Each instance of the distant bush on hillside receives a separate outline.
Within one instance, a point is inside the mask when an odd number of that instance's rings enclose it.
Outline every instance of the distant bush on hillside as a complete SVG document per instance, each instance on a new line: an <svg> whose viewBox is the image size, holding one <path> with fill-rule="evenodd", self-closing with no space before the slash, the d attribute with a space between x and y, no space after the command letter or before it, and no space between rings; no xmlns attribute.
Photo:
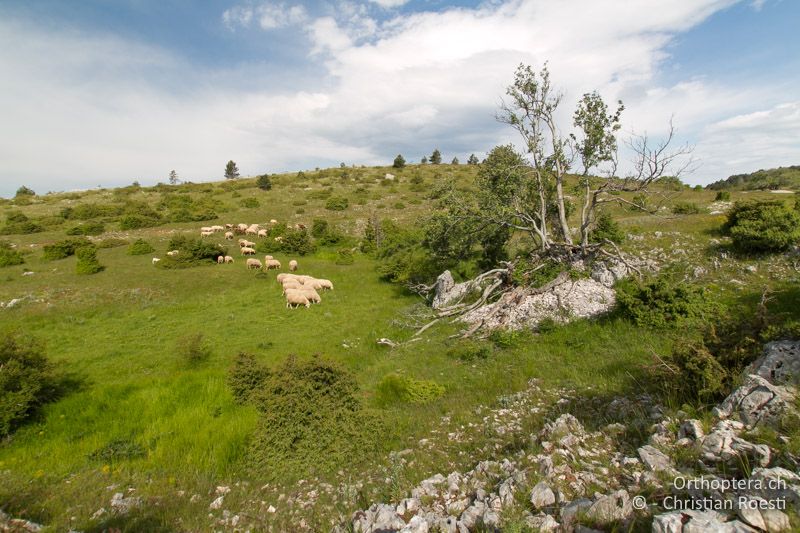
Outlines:
<svg viewBox="0 0 800 533"><path fill-rule="evenodd" d="M620 243L625 240L625 235L620 226L613 218L610 213L603 211L599 213L595 222L595 226L590 235L592 242L604 242L606 239L615 243Z"/></svg>
<svg viewBox="0 0 800 533"><path fill-rule="evenodd" d="M67 239L46 245L43 248L43 259L50 261L63 259L74 255L79 248L83 247L92 246L92 244L88 239L82 238L77 238L73 239Z"/></svg>
<svg viewBox="0 0 800 533"><path fill-rule="evenodd" d="M178 256L167 256L162 258L156 265L161 268L174 269L189 268L205 264L216 263L217 259L220 255L227 255L227 248L211 243L205 242L198 238L192 238L182 235L178 235L171 238L168 245L168 250L179 250Z"/></svg>
<svg viewBox="0 0 800 533"><path fill-rule="evenodd" d="M71 236L80 235L90 235L94 236L102 234L105 230L105 225L101 222L92 222L84 224L80 224L66 231L66 234Z"/></svg>
<svg viewBox="0 0 800 533"><path fill-rule="evenodd" d="M677 191L684 189L685 185L678 177L674 176L664 176L655 181L655 183L664 189L668 190Z"/></svg>
<svg viewBox="0 0 800 533"><path fill-rule="evenodd" d="M125 231L151 227L159 225L161 221L157 219L138 215L126 215L120 219L119 226L121 230Z"/></svg>
<svg viewBox="0 0 800 533"><path fill-rule="evenodd" d="M296 229L293 228L276 231L271 230L267 238L258 243L256 249L261 253L282 252L296 254L303 256L314 252L316 248L316 244L311 238L306 228ZM280 237L281 241L274 241L275 237Z"/></svg>
<svg viewBox="0 0 800 533"><path fill-rule="evenodd" d="M253 401L261 416L251 448L251 462L267 476L280 471L282 475L308 475L313 467L315 475L337 470L343 464L357 464L367 453L376 450L381 433L380 420L364 410L359 399L359 388L353 375L337 363L318 357L304 362L290 356L281 366L269 373L261 387L253 393Z"/></svg>
<svg viewBox="0 0 800 533"><path fill-rule="evenodd" d="M724 189L735 190L768 190L787 189L800 190L800 165L795 166L781 167L773 169L761 170L748 174L740 174L731 176L726 179L712 183L707 187L712 190L720 190Z"/></svg>
<svg viewBox="0 0 800 533"><path fill-rule="evenodd" d="M5 225L0 230L0 234L4 235L21 234L29 234L41 232L45 229L41 225L32 221L22 212L15 211L7 213Z"/></svg>
<svg viewBox="0 0 800 533"><path fill-rule="evenodd" d="M16 190L16 196L35 196L36 194L34 191L26 186L22 186Z"/></svg>
<svg viewBox="0 0 800 533"><path fill-rule="evenodd" d="M702 288L679 280L674 280L666 273L648 280L625 279L617 284L616 289L619 312L639 326L658 327L673 327L688 322L702 320L709 314L709 303Z"/></svg>
<svg viewBox="0 0 800 533"><path fill-rule="evenodd" d="M349 205L349 202L347 198L342 196L332 196L326 201L325 208L329 210L340 211L346 210Z"/></svg>
<svg viewBox="0 0 800 533"><path fill-rule="evenodd" d="M108 204L85 203L63 208L60 212L61 216L68 220L88 220L101 217L114 217L122 214L124 208L120 205Z"/></svg>
<svg viewBox="0 0 800 533"><path fill-rule="evenodd" d="M99 249L106 249L119 247L128 245L129 241L125 239L113 237L109 237L94 242L94 245Z"/></svg>
<svg viewBox="0 0 800 533"><path fill-rule="evenodd" d="M176 344L176 349L180 358L189 365L195 365L203 362L210 358L212 354L212 349L210 343L206 340L205 335L201 332L198 332L181 337Z"/></svg>
<svg viewBox="0 0 800 533"><path fill-rule="evenodd" d="M154 249L150 244L142 239L138 239L130 244L127 251L127 255L144 255L152 253Z"/></svg>
<svg viewBox="0 0 800 533"><path fill-rule="evenodd" d="M272 187L272 182L268 174L258 176L256 180L256 185L259 189L264 190L270 190Z"/></svg>
<svg viewBox="0 0 800 533"><path fill-rule="evenodd" d="M729 191L718 191L716 195L715 196L715 201L730 201L731 197L731 195Z"/></svg>
<svg viewBox="0 0 800 533"><path fill-rule="evenodd" d="M77 256L76 273L82 275L90 275L100 272L105 269L99 262L97 258L97 248L93 245L89 246L83 246L76 249L75 254Z"/></svg>
<svg viewBox="0 0 800 533"><path fill-rule="evenodd" d="M676 202L672 207L672 212L675 214L684 214L682 215L698 214L702 212L702 210L697 204L688 202Z"/></svg>
<svg viewBox="0 0 800 533"><path fill-rule="evenodd" d="M33 340L14 333L4 333L0 338L0 439L8 436L40 406L58 396L58 381L53 367L44 354L43 347Z"/></svg>
<svg viewBox="0 0 800 533"><path fill-rule="evenodd" d="M746 253L763 253L784 251L800 241L800 213L782 202L778 201L758 201L743 203L737 201L728 213L728 218L722 228L724 233L730 236L736 249Z"/></svg>
<svg viewBox="0 0 800 533"><path fill-rule="evenodd" d="M243 199L240 203L240 205L245 208L256 208L260 207L260 202L255 198L250 197Z"/></svg>
<svg viewBox="0 0 800 533"><path fill-rule="evenodd" d="M6 241L0 241L0 267L5 267L23 264L25 262L21 253L12 247L10 243Z"/></svg>

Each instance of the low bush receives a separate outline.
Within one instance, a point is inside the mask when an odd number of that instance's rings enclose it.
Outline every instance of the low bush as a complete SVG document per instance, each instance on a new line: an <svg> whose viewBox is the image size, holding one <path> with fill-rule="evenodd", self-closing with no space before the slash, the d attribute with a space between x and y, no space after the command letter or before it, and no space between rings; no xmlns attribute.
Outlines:
<svg viewBox="0 0 800 533"><path fill-rule="evenodd" d="M148 217L140 215L134 215L130 214L120 218L119 225L120 229L124 231L144 228L156 226L162 222L158 219L153 217Z"/></svg>
<svg viewBox="0 0 800 533"><path fill-rule="evenodd" d="M731 195L729 191L718 191L715 196L715 201L730 201L731 197Z"/></svg>
<svg viewBox="0 0 800 533"><path fill-rule="evenodd" d="M24 264L24 259L22 255L19 251L12 247L12 245L6 241L0 241L0 267L5 267Z"/></svg>
<svg viewBox="0 0 800 533"><path fill-rule="evenodd" d="M328 230L329 224L327 220L321 219L313 219L312 224L311 235L315 238L319 238L326 234Z"/></svg>
<svg viewBox="0 0 800 533"><path fill-rule="evenodd" d="M91 460L99 461L112 464L119 461L129 460L139 458L146 456L146 450L133 439L115 439L86 456Z"/></svg>
<svg viewBox="0 0 800 533"><path fill-rule="evenodd" d="M253 395L253 401L261 416L252 444L250 457L255 466L267 476L291 476L320 475L336 471L343 464L358 464L365 456L376 450L382 433L379 419L364 410L359 399L359 390L355 378L337 363L318 357L304 362L290 356L283 364L269 374L260 388Z"/></svg>
<svg viewBox="0 0 800 533"><path fill-rule="evenodd" d="M640 326L659 327L670 327L702 319L708 315L710 308L703 288L678 280L671 279L670 275L666 274L652 279L642 281L630 279L623 280L616 285L616 292L619 312L624 316Z"/></svg>
<svg viewBox="0 0 800 533"><path fill-rule="evenodd" d="M85 224L80 224L66 231L66 234L71 236L82 235L90 235L94 236L102 234L105 230L105 225L101 222L92 222Z"/></svg>
<svg viewBox="0 0 800 533"><path fill-rule="evenodd" d="M338 211L342 211L347 209L349 205L349 202L347 198L342 196L332 196L326 201L325 208L329 210Z"/></svg>
<svg viewBox="0 0 800 533"><path fill-rule="evenodd" d="M176 346L178 355L182 360L190 365L198 364L207 360L212 354L211 346L206 339L203 333L198 332L196 333L187 335L179 339Z"/></svg>
<svg viewBox="0 0 800 533"><path fill-rule="evenodd" d="M93 245L90 246L83 246L76 249L74 254L77 256L76 273L82 275L89 275L97 273L105 269L99 262L97 258L97 248Z"/></svg>
<svg viewBox="0 0 800 533"><path fill-rule="evenodd" d="M204 264L217 263L217 257L227 255L227 248L195 238L190 238L183 235L179 235L171 238L168 244L168 250L179 250L178 256L168 256L164 257L156 265L161 268L172 269L190 268Z"/></svg>
<svg viewBox="0 0 800 533"><path fill-rule="evenodd" d="M728 213L728 218L722 228L723 232L731 237L734 246L738 251L746 253L764 253L785 251L791 246L800 241L800 212L790 208L784 203L780 201L758 201L743 203L737 201Z"/></svg>
<svg viewBox="0 0 800 533"><path fill-rule="evenodd" d="M95 242L95 246L99 249L106 249L119 247L128 245L130 241L120 238L110 237Z"/></svg>
<svg viewBox="0 0 800 533"><path fill-rule="evenodd" d="M337 250L337 255L335 260L335 264L340 265L349 265L353 264L355 260L353 252L350 248L341 248Z"/></svg>
<svg viewBox="0 0 800 533"><path fill-rule="evenodd" d="M135 241L129 245L127 252L128 255L144 255L149 254L155 251L155 249L149 243L144 240L140 238Z"/></svg>
<svg viewBox="0 0 800 533"><path fill-rule="evenodd" d="M258 176L256 180L256 185L259 189L264 190L270 190L272 187L272 183L268 174Z"/></svg>
<svg viewBox="0 0 800 533"><path fill-rule="evenodd" d="M0 339L0 437L6 437L46 402L54 400L58 394L58 383L53 367L44 354L42 346L33 340L14 333L4 333Z"/></svg>
<svg viewBox="0 0 800 533"><path fill-rule="evenodd" d="M235 401L239 404L243 405L252 402L254 398L254 393L262 389L270 375L269 369L263 364L256 360L255 356L251 354L242 352L237 355L228 373L228 377L227 382Z"/></svg>
<svg viewBox="0 0 800 533"><path fill-rule="evenodd" d="M511 348L518 346L525 342L529 337L528 333L523 330L499 329L495 329L490 334L488 338L496 347L504 349Z"/></svg>
<svg viewBox="0 0 800 533"><path fill-rule="evenodd" d="M591 238L592 242L604 242L606 239L615 243L620 243L625 240L625 235L620 226L613 218L610 213L604 211L599 213L595 222L595 226L591 233Z"/></svg>
<svg viewBox="0 0 800 533"><path fill-rule="evenodd" d="M257 198L249 197L244 199L240 202L240 205L244 208L257 208L261 205Z"/></svg>
<svg viewBox="0 0 800 533"><path fill-rule="evenodd" d="M20 212L10 212L7 216L6 223L0 230L0 234L4 235L23 234L30 234L44 231L44 228L39 224L32 221L24 214Z"/></svg>
<svg viewBox="0 0 800 533"><path fill-rule="evenodd" d="M445 387L431 380L418 380L396 373L392 373L385 376L378 384L376 388L376 400L378 404L383 407L399 403L414 403L421 404L428 403L435 400L443 395L445 391Z"/></svg>
<svg viewBox="0 0 800 533"><path fill-rule="evenodd" d="M676 202L672 207L672 212L675 214L689 215L694 214L698 214L702 212L702 210L697 204L689 202Z"/></svg>
<svg viewBox="0 0 800 533"><path fill-rule="evenodd" d="M461 341L448 349L447 354L448 357L465 362L472 362L478 360L483 360L488 359L492 352L491 346L483 342L473 341Z"/></svg>
<svg viewBox="0 0 800 533"><path fill-rule="evenodd" d="M88 239L82 238L75 239L67 239L43 246L43 259L50 261L63 259L74 255L79 248L88 246L92 246L92 244Z"/></svg>

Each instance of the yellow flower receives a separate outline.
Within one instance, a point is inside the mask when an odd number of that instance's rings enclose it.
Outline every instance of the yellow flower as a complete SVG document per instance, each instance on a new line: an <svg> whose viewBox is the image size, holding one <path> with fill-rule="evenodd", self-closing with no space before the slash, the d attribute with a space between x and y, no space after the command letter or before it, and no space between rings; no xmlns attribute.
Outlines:
<svg viewBox="0 0 800 533"><path fill-rule="evenodd" d="M43 470L37 470L34 475L36 478L40 478L45 475Z"/></svg>
<svg viewBox="0 0 800 533"><path fill-rule="evenodd" d="M101 469L103 473L108 474L110 471L111 470L109 465L103 465L102 469Z"/></svg>

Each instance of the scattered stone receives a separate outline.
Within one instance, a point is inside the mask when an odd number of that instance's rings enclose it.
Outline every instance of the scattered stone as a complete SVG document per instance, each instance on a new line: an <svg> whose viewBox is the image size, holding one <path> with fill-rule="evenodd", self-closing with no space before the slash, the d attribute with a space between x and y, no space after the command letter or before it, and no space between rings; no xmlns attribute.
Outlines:
<svg viewBox="0 0 800 533"><path fill-rule="evenodd" d="M680 426L678 434L679 438L686 438L694 440L702 440L705 435L701 421L694 419L686 420Z"/></svg>
<svg viewBox="0 0 800 533"><path fill-rule="evenodd" d="M224 502L224 496L219 496L209 504L209 509L214 510L222 509L221 508Z"/></svg>
<svg viewBox="0 0 800 533"><path fill-rule="evenodd" d="M586 517L599 524L607 524L612 522L625 520L632 514L633 509L628 492L625 490L619 490L607 495L600 496L589 508L586 512Z"/></svg>
<svg viewBox="0 0 800 533"><path fill-rule="evenodd" d="M665 454L653 446L649 445L645 445L637 450L638 454L642 461L651 471L658 472L675 472L675 470L671 459Z"/></svg>
<svg viewBox="0 0 800 533"><path fill-rule="evenodd" d="M760 375L750 373L746 378L744 383L728 396L722 403L715 407L712 412L720 419L726 419L736 414L749 427L753 427L761 423L768 423L777 420L786 412L794 397L793 393L787 388L772 384Z"/></svg>
<svg viewBox="0 0 800 533"><path fill-rule="evenodd" d="M141 504L141 499L138 497L124 497L124 493L115 493L111 500L110 505L113 511L118 514L122 515L126 514Z"/></svg>
<svg viewBox="0 0 800 533"><path fill-rule="evenodd" d="M749 366L747 373L755 374L776 385L800 385L800 341L783 340L770 342L765 345L763 355Z"/></svg>
<svg viewBox="0 0 800 533"><path fill-rule="evenodd" d="M547 483L541 481L535 485L531 491L530 501L534 508L538 510L547 507L554 505L556 501L556 498L554 493Z"/></svg>

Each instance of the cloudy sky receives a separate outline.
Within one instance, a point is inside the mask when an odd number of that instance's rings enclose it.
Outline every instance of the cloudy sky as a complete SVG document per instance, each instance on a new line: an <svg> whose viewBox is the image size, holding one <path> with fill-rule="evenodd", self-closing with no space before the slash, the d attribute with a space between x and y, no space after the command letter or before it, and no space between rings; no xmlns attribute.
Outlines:
<svg viewBox="0 0 800 533"><path fill-rule="evenodd" d="M516 140L512 132L493 118L517 64L549 64L554 82L565 94L561 121L567 131L573 107L582 93L597 89L608 100L624 100L624 130L661 135L672 115L681 141L694 144L701 166L687 181L698 184L761 168L800 163L800 40L797 36L800 2L793 0L504 0L371 0L367 1L159 0L1 0L0 17L0 195L10 195L23 183L41 192L164 181L173 168L185 181L221 180L225 163L233 158L244 175L346 164L388 164L398 152L415 162L438 146L447 160L483 154L497 144Z"/></svg>

